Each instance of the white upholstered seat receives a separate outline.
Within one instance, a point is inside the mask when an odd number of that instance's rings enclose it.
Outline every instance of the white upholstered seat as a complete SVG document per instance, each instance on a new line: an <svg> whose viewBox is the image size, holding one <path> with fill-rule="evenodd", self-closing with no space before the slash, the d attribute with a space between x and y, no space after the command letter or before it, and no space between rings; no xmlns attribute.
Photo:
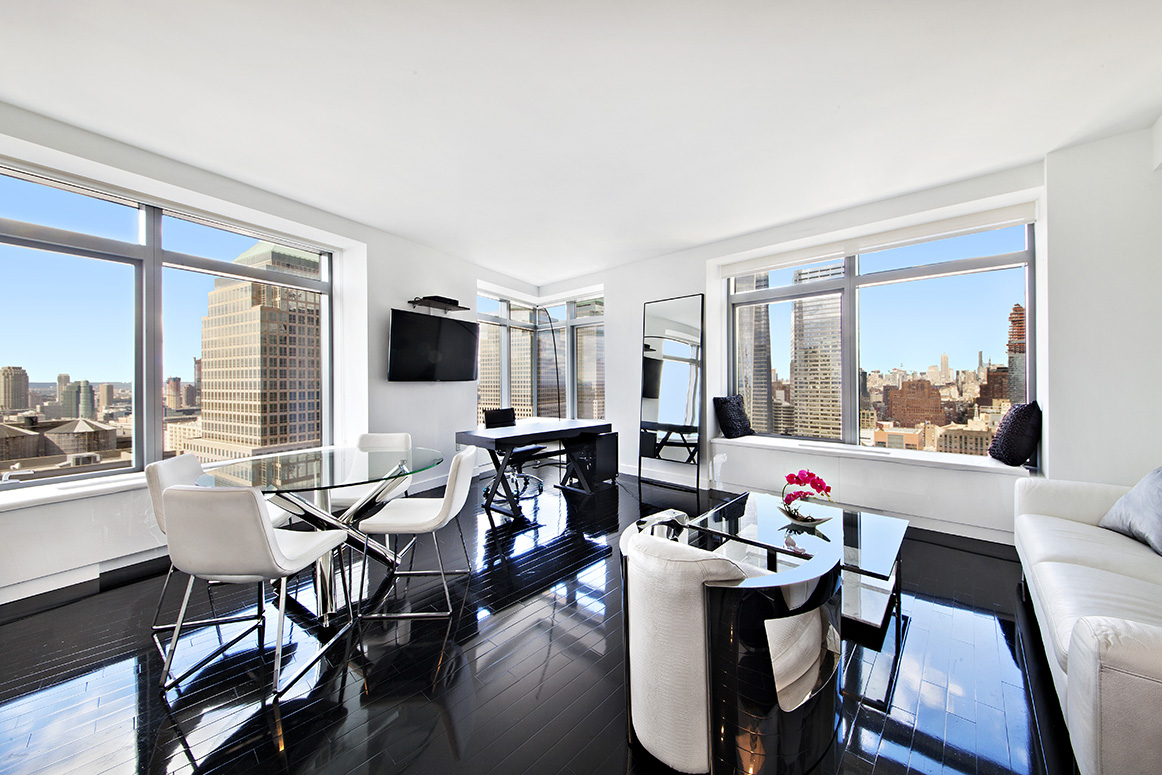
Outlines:
<svg viewBox="0 0 1162 775"><path fill-rule="evenodd" d="M437 612L413 612L394 614L363 614L367 618L426 618L452 615L451 598L446 577L450 572L445 570L435 532L456 517L465 504L471 485L476 447L467 447L455 455L451 462L444 495L439 498L411 498L391 500L381 510L359 523L358 529L370 535L409 535L432 534L438 565L437 570L402 571L397 569L394 574L401 577L440 575L448 610ZM414 540L400 554L402 555L415 544Z"/></svg>
<svg viewBox="0 0 1162 775"><path fill-rule="evenodd" d="M194 578L230 583L260 583L268 579L284 579L311 565L344 542L347 535L343 530L293 531L272 528L266 501L257 489L241 487L206 487L176 485L166 488L163 496L165 519L171 559L176 568L191 575L167 654L162 676L162 688L172 687L186 676L170 680L169 671L182 628ZM287 583L279 584L279 615L273 684L277 697L288 687L279 687ZM320 652L337 640L337 634ZM262 613L259 609L258 618L260 628ZM293 684L301 672L286 685Z"/></svg>
<svg viewBox="0 0 1162 775"><path fill-rule="evenodd" d="M193 485L205 472L196 455L185 453L145 465L145 472L153 513L156 523L163 534L167 534L167 529L163 495L167 488L177 485ZM158 639L158 633L172 630L173 623L158 624L168 585L175 569L171 562L162 586L152 622L154 644L164 657L164 651ZM272 524L277 527L289 521L291 516L287 511L270 506L267 512ZM222 623L237 619L237 617L229 617L223 620L215 618L186 623L191 626L206 624Z"/></svg>

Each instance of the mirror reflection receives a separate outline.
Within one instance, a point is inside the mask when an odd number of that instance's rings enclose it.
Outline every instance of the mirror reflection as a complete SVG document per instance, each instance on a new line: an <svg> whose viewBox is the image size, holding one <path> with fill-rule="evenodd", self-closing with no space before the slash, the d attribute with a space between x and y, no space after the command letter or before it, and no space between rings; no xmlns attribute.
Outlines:
<svg viewBox="0 0 1162 775"><path fill-rule="evenodd" d="M697 465L699 451L699 429L701 421L701 391L703 296L698 294L645 303L644 310L641 422L639 453L643 457Z"/></svg>

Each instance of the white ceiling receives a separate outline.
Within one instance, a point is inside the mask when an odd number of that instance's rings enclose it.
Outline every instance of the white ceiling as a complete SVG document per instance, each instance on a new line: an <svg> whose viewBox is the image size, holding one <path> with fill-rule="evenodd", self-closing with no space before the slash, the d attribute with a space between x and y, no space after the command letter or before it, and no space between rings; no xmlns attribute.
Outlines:
<svg viewBox="0 0 1162 775"><path fill-rule="evenodd" d="M4 47L0 73L1 100L397 234L539 285L826 212L1034 161L1062 146L1151 124L1162 112L1162 3L1155 0L763 0L439 0L393 1L213 0L179 3L150 0L0 0Z"/></svg>

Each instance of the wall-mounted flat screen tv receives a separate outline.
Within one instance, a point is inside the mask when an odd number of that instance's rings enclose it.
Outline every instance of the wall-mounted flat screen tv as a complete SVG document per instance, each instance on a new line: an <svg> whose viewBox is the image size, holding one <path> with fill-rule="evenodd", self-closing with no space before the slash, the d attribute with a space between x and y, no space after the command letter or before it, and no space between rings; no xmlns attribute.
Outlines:
<svg viewBox="0 0 1162 775"><path fill-rule="evenodd" d="M390 325L388 375L389 381L471 381L477 378L477 347L479 332L478 323L402 310L392 310Z"/></svg>

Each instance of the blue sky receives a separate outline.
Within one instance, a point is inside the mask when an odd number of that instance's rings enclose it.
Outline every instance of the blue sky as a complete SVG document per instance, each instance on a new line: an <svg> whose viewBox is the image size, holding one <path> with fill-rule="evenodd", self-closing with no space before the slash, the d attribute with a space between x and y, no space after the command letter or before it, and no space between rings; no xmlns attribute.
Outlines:
<svg viewBox="0 0 1162 775"><path fill-rule="evenodd" d="M134 271L130 265L0 245L0 272L6 292L0 320L6 335L0 349L0 365L23 366L32 382L55 382L58 373L68 373L73 380L87 379L93 382L131 382L134 368ZM139 217L137 209L0 175L0 216L135 243L139 240ZM192 359L201 353L201 317L206 313L208 292L213 287L213 276L166 268L163 275L163 354L165 375L193 381ZM255 244L255 239L167 217L163 218L163 240L167 249L229 261Z"/></svg>

